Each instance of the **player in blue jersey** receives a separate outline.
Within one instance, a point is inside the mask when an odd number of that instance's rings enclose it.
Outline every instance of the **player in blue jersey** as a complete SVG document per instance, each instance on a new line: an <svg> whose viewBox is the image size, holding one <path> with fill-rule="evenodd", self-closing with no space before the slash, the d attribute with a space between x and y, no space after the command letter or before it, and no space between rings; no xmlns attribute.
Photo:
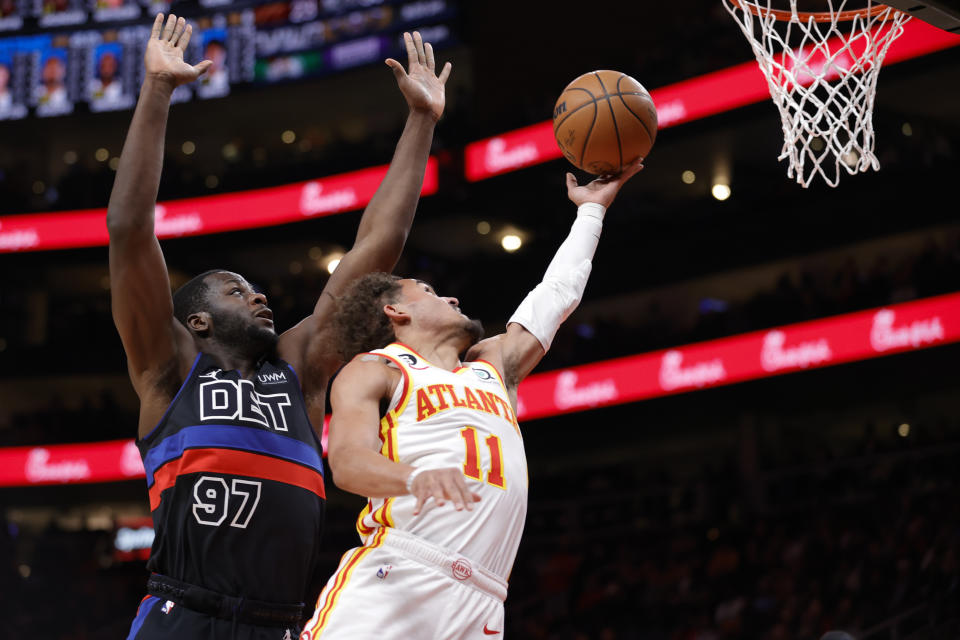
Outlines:
<svg viewBox="0 0 960 640"><path fill-rule="evenodd" d="M197 276L172 295L163 254L154 232L154 212L162 165L165 131L171 96L177 86L197 80L212 63L187 64L183 57L193 29L182 18L157 16L145 55L145 78L120 160L107 214L113 316L127 356L129 375L141 402L137 443L143 457L156 535L148 567L153 572L129 638L280 638L297 636L311 588L322 576L315 575L325 505L319 432L322 427L327 383L341 363L329 323L338 296L353 279L373 271L393 269L402 249L417 205L435 125L445 106L444 85L450 71L449 62L437 75L432 47L417 34L404 34L409 66L387 59L410 110L390 168L362 217L354 244L328 281L311 315L278 336L267 298L238 274L215 270Z"/></svg>

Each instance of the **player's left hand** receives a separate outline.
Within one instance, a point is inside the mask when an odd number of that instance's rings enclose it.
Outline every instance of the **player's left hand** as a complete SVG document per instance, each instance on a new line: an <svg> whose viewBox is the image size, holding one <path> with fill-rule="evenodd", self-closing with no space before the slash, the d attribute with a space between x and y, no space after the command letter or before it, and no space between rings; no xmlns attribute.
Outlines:
<svg viewBox="0 0 960 640"><path fill-rule="evenodd" d="M403 66L395 59L389 58L385 62L392 69L400 89L404 96L411 111L430 113L436 121L440 118L445 106L445 85L452 68L451 62L447 62L438 76L435 71L435 60L432 45L423 41L419 32L414 31L412 35L404 32L404 38L408 59L408 69L404 70Z"/></svg>
<svg viewBox="0 0 960 640"><path fill-rule="evenodd" d="M213 61L205 60L193 66L184 61L184 54L191 38L192 26L186 23L185 18L169 14L164 27L163 13L158 13L155 19L150 38L147 44L144 57L146 77L165 83L172 89L195 80L212 66Z"/></svg>
<svg viewBox="0 0 960 640"><path fill-rule="evenodd" d="M633 175L643 169L642 158L640 158L633 163L624 168L619 174L610 174L601 176L584 185L579 185L575 176L571 173L566 173L566 184L569 199L578 206L587 203L596 203L608 208L611 205L620 189Z"/></svg>

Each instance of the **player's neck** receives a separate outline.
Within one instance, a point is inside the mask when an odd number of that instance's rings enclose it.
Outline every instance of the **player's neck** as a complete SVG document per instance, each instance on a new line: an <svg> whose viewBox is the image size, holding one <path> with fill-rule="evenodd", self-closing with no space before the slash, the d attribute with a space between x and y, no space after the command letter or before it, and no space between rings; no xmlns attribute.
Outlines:
<svg viewBox="0 0 960 640"><path fill-rule="evenodd" d="M226 371L236 370L244 379L250 379L255 375L257 368L263 359L263 354L257 355L243 354L228 348L212 340L200 341L199 347L202 352L212 357L220 368Z"/></svg>
<svg viewBox="0 0 960 640"><path fill-rule="evenodd" d="M398 336L399 341L415 350L418 354L435 366L452 371L458 368L461 364L459 356L463 349L462 340L454 336L439 340L435 335L422 335L408 336L405 340L403 336Z"/></svg>

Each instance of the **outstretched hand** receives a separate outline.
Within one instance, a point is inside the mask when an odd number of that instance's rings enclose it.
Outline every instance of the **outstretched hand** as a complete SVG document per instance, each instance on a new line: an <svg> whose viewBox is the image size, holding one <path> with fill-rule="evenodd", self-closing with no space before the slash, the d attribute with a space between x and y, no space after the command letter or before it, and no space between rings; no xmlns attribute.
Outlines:
<svg viewBox="0 0 960 640"><path fill-rule="evenodd" d="M437 121L441 116L445 106L445 91L444 87L452 68L450 61L446 63L438 76L435 71L435 60L432 45L423 41L419 32L414 31L412 35L404 32L404 38L408 59L408 69L404 70L403 66L396 59L388 58L385 62L392 69L400 89L406 100L410 110L430 113Z"/></svg>
<svg viewBox="0 0 960 640"><path fill-rule="evenodd" d="M183 17L178 18L172 14L168 16L165 27L163 14L157 14L147 46L144 59L147 77L167 83L173 88L194 81L214 63L208 59L194 65L184 62L184 55L192 33L192 26L187 24Z"/></svg>
<svg viewBox="0 0 960 640"><path fill-rule="evenodd" d="M585 203L596 203L608 208L611 205L620 189L631 177L643 169L642 158L624 168L619 174L610 174L601 176L584 185L579 185L575 176L571 173L566 173L566 181L568 197L578 207Z"/></svg>

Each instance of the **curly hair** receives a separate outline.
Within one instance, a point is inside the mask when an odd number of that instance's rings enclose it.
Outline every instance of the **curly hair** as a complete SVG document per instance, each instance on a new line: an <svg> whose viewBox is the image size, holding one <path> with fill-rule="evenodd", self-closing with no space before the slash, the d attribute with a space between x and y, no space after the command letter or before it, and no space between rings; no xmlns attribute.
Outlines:
<svg viewBox="0 0 960 640"><path fill-rule="evenodd" d="M346 362L361 353L386 346L396 339L391 322L382 309L383 305L397 302L401 290L400 277L382 272L373 272L363 276L352 283L338 301L338 309L333 318L334 328L338 338L338 349Z"/></svg>

